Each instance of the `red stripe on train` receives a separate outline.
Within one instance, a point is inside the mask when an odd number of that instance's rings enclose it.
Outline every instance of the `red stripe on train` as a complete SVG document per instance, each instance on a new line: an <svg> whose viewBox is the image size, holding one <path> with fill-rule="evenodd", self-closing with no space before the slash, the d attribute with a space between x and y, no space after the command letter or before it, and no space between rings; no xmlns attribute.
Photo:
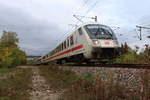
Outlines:
<svg viewBox="0 0 150 100"><path fill-rule="evenodd" d="M83 45L79 45L79 46L74 47L70 49L60 53L50 57L51 59L56 57L61 56L68 53L72 52L79 49L83 48Z"/></svg>

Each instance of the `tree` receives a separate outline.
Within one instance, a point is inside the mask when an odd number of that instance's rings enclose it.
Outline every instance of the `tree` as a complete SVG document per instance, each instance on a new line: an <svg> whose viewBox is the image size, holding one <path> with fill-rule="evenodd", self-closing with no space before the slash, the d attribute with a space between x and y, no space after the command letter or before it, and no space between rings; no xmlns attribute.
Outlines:
<svg viewBox="0 0 150 100"><path fill-rule="evenodd" d="M17 44L19 41L18 37L17 39L17 34L14 32L9 31L7 32L8 31L3 31L3 34L0 40L0 43L1 47L10 47L8 46L16 45L17 47Z"/></svg>
<svg viewBox="0 0 150 100"><path fill-rule="evenodd" d="M150 48L149 44L145 44L145 48L144 53L146 56L150 56Z"/></svg>
<svg viewBox="0 0 150 100"><path fill-rule="evenodd" d="M17 44L19 42L19 38L18 38L16 33L15 32L3 31L2 37L0 39L0 67L13 67L23 64L27 63L26 62L26 55L24 51L20 50L20 49Z"/></svg>
<svg viewBox="0 0 150 100"><path fill-rule="evenodd" d="M121 51L124 55L124 53L128 53L131 49L126 42L123 44L121 44Z"/></svg>

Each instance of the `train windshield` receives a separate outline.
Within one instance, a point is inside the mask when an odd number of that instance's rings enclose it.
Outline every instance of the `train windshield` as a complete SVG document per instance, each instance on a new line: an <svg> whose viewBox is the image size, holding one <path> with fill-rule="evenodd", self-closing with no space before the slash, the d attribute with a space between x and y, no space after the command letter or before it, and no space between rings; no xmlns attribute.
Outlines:
<svg viewBox="0 0 150 100"><path fill-rule="evenodd" d="M92 24L90 25L86 25L85 28L91 39L114 39L114 34L112 30L107 26L96 24Z"/></svg>

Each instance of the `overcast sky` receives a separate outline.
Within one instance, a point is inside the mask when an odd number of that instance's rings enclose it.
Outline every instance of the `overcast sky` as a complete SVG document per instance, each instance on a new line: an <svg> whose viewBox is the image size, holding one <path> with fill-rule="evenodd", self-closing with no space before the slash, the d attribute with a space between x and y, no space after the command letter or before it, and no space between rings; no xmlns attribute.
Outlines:
<svg viewBox="0 0 150 100"><path fill-rule="evenodd" d="M68 34L72 27L67 24L77 24L77 19L73 18L73 14L91 16L98 15L98 20L101 24L105 24L110 26L114 28L119 26L121 28L115 31L118 38L120 42L128 42L131 46L138 45L150 44L150 40L146 39L146 37L150 32L149 30L143 30L143 40L141 41L137 38L137 34L135 30L137 25L141 25L149 27L150 25L150 0L0 0L0 36L3 30L17 32L18 36L20 40L19 46L25 51L26 51L28 55L41 55L47 52L53 48ZM92 21L89 19L82 19L85 21ZM82 24L79 21L78 24Z"/></svg>

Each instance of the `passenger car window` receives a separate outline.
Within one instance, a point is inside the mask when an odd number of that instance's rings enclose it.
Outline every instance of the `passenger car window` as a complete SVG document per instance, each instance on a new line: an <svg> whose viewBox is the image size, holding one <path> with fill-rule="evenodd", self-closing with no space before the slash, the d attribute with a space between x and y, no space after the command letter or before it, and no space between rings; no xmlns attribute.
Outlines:
<svg viewBox="0 0 150 100"><path fill-rule="evenodd" d="M63 49L63 42L61 48L62 46L62 51Z"/></svg>
<svg viewBox="0 0 150 100"><path fill-rule="evenodd" d="M67 47L69 47L69 39L67 39Z"/></svg>
<svg viewBox="0 0 150 100"><path fill-rule="evenodd" d="M73 45L74 44L73 37L72 35L70 38L70 45Z"/></svg>
<svg viewBox="0 0 150 100"><path fill-rule="evenodd" d="M66 49L66 41L64 41L64 49Z"/></svg>

